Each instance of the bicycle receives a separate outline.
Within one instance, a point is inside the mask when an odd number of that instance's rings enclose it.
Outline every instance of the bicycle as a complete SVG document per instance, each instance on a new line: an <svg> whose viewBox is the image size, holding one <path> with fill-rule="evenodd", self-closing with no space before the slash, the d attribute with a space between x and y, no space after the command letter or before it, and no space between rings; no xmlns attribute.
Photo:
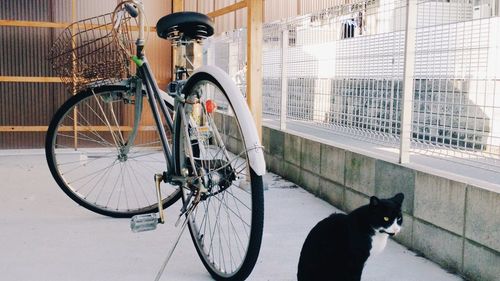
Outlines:
<svg viewBox="0 0 500 281"><path fill-rule="evenodd" d="M263 153L252 116L240 91L226 73L214 66L203 66L191 73L185 68L177 68L176 79L169 84L167 92L160 90L145 53L145 17L142 2L135 0L121 2L112 13L72 23L56 40L50 54L55 71L74 94L56 112L48 128L45 147L47 161L52 175L61 189L78 204L94 212L111 217L132 217L131 226L134 231L152 230L165 221L162 210L182 198L180 218L184 218L198 254L209 273L217 280L243 280L251 273L258 257L262 238L263 220L263 175L266 171ZM158 37L172 41L173 45L185 51L187 45L202 41L213 34L213 23L206 15L191 12L169 14L160 19L156 26ZM134 32L138 33L135 42L135 55L132 54ZM156 188L151 188L153 180Z"/></svg>

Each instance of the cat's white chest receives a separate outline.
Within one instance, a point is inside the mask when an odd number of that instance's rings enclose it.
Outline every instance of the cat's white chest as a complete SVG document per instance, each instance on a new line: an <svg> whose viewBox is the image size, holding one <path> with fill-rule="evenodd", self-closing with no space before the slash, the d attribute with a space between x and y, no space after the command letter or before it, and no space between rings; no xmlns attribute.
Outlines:
<svg viewBox="0 0 500 281"><path fill-rule="evenodd" d="M386 245L387 244L388 236L389 235L377 232L376 233L376 234L372 236L372 241L370 253L370 256L373 256L378 254L382 252Z"/></svg>

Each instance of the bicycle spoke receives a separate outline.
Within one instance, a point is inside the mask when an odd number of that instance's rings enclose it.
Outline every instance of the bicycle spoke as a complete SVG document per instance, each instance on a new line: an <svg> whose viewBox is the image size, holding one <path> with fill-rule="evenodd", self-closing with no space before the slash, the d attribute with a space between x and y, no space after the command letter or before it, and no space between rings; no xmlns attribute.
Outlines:
<svg viewBox="0 0 500 281"><path fill-rule="evenodd" d="M93 180L99 176L101 176L100 180L101 179L108 173L108 169L104 169L98 173L95 173L94 176L89 179L88 180L88 181L81 185L77 188L74 188L75 192L79 192L85 187ZM84 196L85 198L92 193L93 189L98 185L96 184L94 184L94 185L91 189L87 194L88 195Z"/></svg>
<svg viewBox="0 0 500 281"><path fill-rule="evenodd" d="M122 133L120 129L119 123L118 123L116 115L114 111L112 103L108 103L109 110L111 113L112 118L113 116L113 120L115 123L115 125L117 129L121 142L121 144L125 144L126 143Z"/></svg>
<svg viewBox="0 0 500 281"><path fill-rule="evenodd" d="M245 247L245 246L241 239L235 226L233 222L230 218L230 216L229 212L226 213L228 221L230 221L230 224L228 224L228 227L231 226L231 228L233 231L234 236L238 239L235 239L238 243L240 247L238 247L238 251L241 247L244 251ZM241 260L243 257L241 251L239 251L237 252L239 253ZM231 230L228 230L228 234L230 231ZM248 238L248 235L247 236Z"/></svg>
<svg viewBox="0 0 500 281"><path fill-rule="evenodd" d="M133 171L133 169L128 166L130 165L126 165L125 168L128 169L129 175L130 173L133 177L133 180L131 177L131 183L134 179L136 183L135 185L140 187L140 189L142 192L143 196L147 203L147 204L151 204L148 199L144 192L144 189L142 185L139 181L136 175ZM132 191L134 195L134 196L137 206L140 206L139 199L137 194L134 187L133 189L132 187Z"/></svg>
<svg viewBox="0 0 500 281"><path fill-rule="evenodd" d="M124 189L123 180L124 182L123 167L123 163L121 163L120 167L120 171L117 180L117 184L118 182L122 183L120 185L121 188L118 189L118 199L116 203L116 209L119 209L122 192L125 193L125 199L126 197L126 190ZM128 201L126 200L127 201L125 205L127 209L129 208L128 205ZM110 196L111 198L111 195Z"/></svg>
<svg viewBox="0 0 500 281"><path fill-rule="evenodd" d="M152 162L140 161L139 161L136 159L133 158L128 160L135 162L134 163L147 169L154 172L154 171L158 172L162 169L157 169L159 168L148 164ZM160 162L158 163L162 163L164 162Z"/></svg>
<svg viewBox="0 0 500 281"><path fill-rule="evenodd" d="M97 187L101 187L101 191L102 190L102 186L106 186L105 185L108 180L109 176L111 172L111 168L114 166L110 166L110 169L105 169L104 172L99 180L100 181L97 181L91 189L83 198L87 199L93 192ZM94 203L97 203L97 198L99 197L100 193L101 192L99 192ZM104 180L102 185L100 185L98 184L102 181L100 180Z"/></svg>
<svg viewBox="0 0 500 281"><path fill-rule="evenodd" d="M84 124L78 123L91 129L90 132L94 135L100 139L104 142L111 146L113 145L110 143L101 136L96 130L92 129L93 128L92 124L88 120L82 113L81 111L77 111L79 121L81 118L86 123ZM101 120L102 121L104 125L104 121L102 119L94 110L89 104L86 104L87 109L88 109L94 113L97 118ZM75 121L71 116L69 118L70 120ZM115 147L117 147L116 145L115 143Z"/></svg>
<svg viewBox="0 0 500 281"><path fill-rule="evenodd" d="M161 149L161 142L160 140L156 140L158 141L149 142L141 144L135 145L136 149L138 147L150 147L154 144L159 144L157 145L159 152Z"/></svg>
<svg viewBox="0 0 500 281"><path fill-rule="evenodd" d="M105 122L103 122L108 128L110 132L116 147L118 148L119 147L119 143L116 136L106 115L104 112L104 111L99 100L95 94L94 92L94 94L95 100L100 110ZM96 112L96 116L100 116L97 114ZM93 109L92 110L93 112Z"/></svg>
<svg viewBox="0 0 500 281"><path fill-rule="evenodd" d="M76 138L80 140L83 140L91 142L98 144L102 146L105 146L109 144L108 142L99 141L91 138L89 138L85 135L81 134L83 133L78 132L77 135L78 137L73 136L75 135L58 134L58 137L62 137L71 139L75 139ZM70 147L68 148L72 148L74 147ZM59 144L58 146L60 146Z"/></svg>
<svg viewBox="0 0 500 281"><path fill-rule="evenodd" d="M100 168L99 170L92 172L86 175L73 180L68 182L68 184L71 184L79 181L95 174L98 173L102 172L102 170ZM116 160L116 158L110 165L104 168L104 170L105 170L111 167L115 164ZM63 175L63 176L67 174L67 172L61 175Z"/></svg>
<svg viewBox="0 0 500 281"><path fill-rule="evenodd" d="M227 224L227 230L226 235L228 236L226 240L227 247L229 251L230 257L230 266L231 268L236 267L235 260L234 262L233 249L234 247L236 248L240 260L244 258L243 257L241 253L242 249L244 250L244 246L242 244L235 243L235 246L233 247L231 242L232 238L231 240L232 235L237 237L232 239L234 239L238 238L238 241L241 243L241 241L237 232L237 229L235 228L230 215L226 208L226 222L230 222L225 224ZM230 234L233 233L233 235Z"/></svg>
<svg viewBox="0 0 500 281"><path fill-rule="evenodd" d="M152 157L151 156L151 155L155 155L159 153L157 152L142 152L142 154L139 154L139 152L133 152L129 154L133 156L134 157L128 157L128 159L134 159L144 157L146 157L154 160L155 161L150 161L148 162L153 162L164 163L164 161L161 161L156 159ZM140 161L144 161L143 159Z"/></svg>
<svg viewBox="0 0 500 281"><path fill-rule="evenodd" d="M112 182L112 188L107 198L106 205L109 206L111 198L113 195L115 191L118 184L118 180L117 182L116 180ZM111 169L115 168L115 167L114 165Z"/></svg>
<svg viewBox="0 0 500 281"><path fill-rule="evenodd" d="M250 227L251 225L247 222L246 222L244 218L234 210L233 209L226 205L226 209L230 211L231 211L232 214L238 218L239 218L239 220L247 226ZM223 201L220 199L216 197L218 196L212 196L221 203L220 206L224 205L223 204ZM245 207L249 210L251 210L251 208L245 205ZM238 201L242 204L244 203L239 200ZM220 194L224 194L226 192L224 192ZM233 197L234 199L234 196Z"/></svg>
<svg viewBox="0 0 500 281"><path fill-rule="evenodd" d="M211 232L211 234L210 249L213 250L213 240L215 232L215 229L216 231L218 225L220 222L217 218L215 223L213 232ZM219 205L219 208L217 210L217 215L214 217L218 218L219 215L218 214L220 213L221 205ZM210 250L209 253L210 255Z"/></svg>
<svg viewBox="0 0 500 281"><path fill-rule="evenodd" d="M87 165L91 163L92 162L103 159L104 158L110 158L108 157L112 154L114 158L115 156L115 152L112 152L104 154L97 156L99 157L92 157L93 159L89 161L87 159L86 163ZM60 163L57 165L62 166L73 164L74 164L82 162L83 161L79 159L79 160L68 162ZM85 155L84 153L83 155Z"/></svg>

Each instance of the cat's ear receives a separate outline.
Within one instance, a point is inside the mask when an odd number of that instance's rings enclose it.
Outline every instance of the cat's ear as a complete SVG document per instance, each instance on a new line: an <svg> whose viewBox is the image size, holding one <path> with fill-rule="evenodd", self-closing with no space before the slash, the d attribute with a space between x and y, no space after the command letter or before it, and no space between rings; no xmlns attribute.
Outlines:
<svg viewBox="0 0 500 281"><path fill-rule="evenodd" d="M392 201L396 203L401 206L404 199L404 195L403 193L399 193L395 195L392 199Z"/></svg>
<svg viewBox="0 0 500 281"><path fill-rule="evenodd" d="M371 196L373 197L370 197L370 207L375 207L379 205L380 201L380 199L375 196Z"/></svg>

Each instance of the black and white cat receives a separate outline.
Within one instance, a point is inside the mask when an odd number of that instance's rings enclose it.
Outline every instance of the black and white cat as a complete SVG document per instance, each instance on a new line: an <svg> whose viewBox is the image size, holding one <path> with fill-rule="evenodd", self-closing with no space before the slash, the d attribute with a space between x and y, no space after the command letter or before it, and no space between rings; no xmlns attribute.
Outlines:
<svg viewBox="0 0 500 281"><path fill-rule="evenodd" d="M401 192L388 199L382 199L372 196L368 205L362 206L348 214L333 214L321 221L311 230L304 243L299 260L297 277L299 281L317 281L321 280L348 281L359 281L366 261L371 256L378 254L385 248L388 237L396 234L400 231L402 223L401 205L405 196Z"/></svg>

